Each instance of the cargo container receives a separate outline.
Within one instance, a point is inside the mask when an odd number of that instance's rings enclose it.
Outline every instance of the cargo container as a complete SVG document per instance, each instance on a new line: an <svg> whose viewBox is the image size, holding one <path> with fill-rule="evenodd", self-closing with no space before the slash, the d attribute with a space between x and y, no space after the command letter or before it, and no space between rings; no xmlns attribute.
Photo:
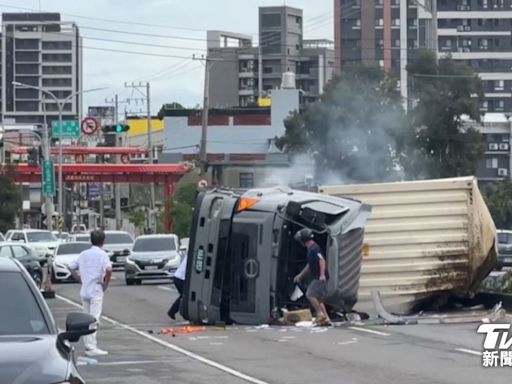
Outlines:
<svg viewBox="0 0 512 384"><path fill-rule="evenodd" d="M294 287L293 278L306 265L306 252L304 247L292 239L295 233L306 226L314 231L315 240L324 251L330 276L328 287L330 307L343 311L351 311L357 300L365 223L370 214L370 207L355 200L292 190L285 188L251 189L245 192L216 189L199 193L196 201L189 243L187 273L181 312L184 317L194 323L213 324L220 322L234 322L242 324L263 324L280 317L280 310L292 304L289 297Z"/></svg>
<svg viewBox="0 0 512 384"><path fill-rule="evenodd" d="M407 312L416 304L422 303L425 299L442 298L452 295L463 297L472 296L495 265L497 251L496 228L480 192L475 177L391 183L338 186L319 186L318 192L332 196L354 198L372 206L372 213L365 230L358 308L366 309L371 296L371 290L378 289L388 309L400 312Z"/></svg>

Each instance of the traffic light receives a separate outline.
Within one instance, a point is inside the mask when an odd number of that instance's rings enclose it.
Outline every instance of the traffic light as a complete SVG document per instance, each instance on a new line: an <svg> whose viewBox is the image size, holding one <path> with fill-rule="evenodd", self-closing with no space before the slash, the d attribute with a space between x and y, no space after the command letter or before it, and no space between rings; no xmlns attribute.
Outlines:
<svg viewBox="0 0 512 384"><path fill-rule="evenodd" d="M39 151L37 148L33 147L28 150L28 165L32 167L37 167L39 163Z"/></svg>
<svg viewBox="0 0 512 384"><path fill-rule="evenodd" d="M129 125L125 124L115 124L113 125L106 125L102 126L102 129L103 133L114 133L114 134L126 132L130 129Z"/></svg>

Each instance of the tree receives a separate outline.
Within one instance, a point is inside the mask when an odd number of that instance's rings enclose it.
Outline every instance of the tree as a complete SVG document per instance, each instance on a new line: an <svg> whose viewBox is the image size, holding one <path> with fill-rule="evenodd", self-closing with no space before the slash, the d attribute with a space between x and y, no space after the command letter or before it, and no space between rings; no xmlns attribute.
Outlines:
<svg viewBox="0 0 512 384"><path fill-rule="evenodd" d="M485 200L497 228L504 229L512 229L512 181L509 179L492 184L484 192Z"/></svg>
<svg viewBox="0 0 512 384"><path fill-rule="evenodd" d="M5 167L0 170L0 232L4 233L8 230L14 228L15 220L20 210L22 199L20 188L14 181L14 169L10 167Z"/></svg>
<svg viewBox="0 0 512 384"><path fill-rule="evenodd" d="M379 68L374 67L354 66L346 69L341 76L331 81L320 100L308 106L302 114L295 112L285 121L285 136L276 139L276 146L292 154L309 154L314 158L316 169L316 179L320 182L366 182L394 180L400 177L399 166L405 127L404 113L395 80Z"/></svg>
<svg viewBox="0 0 512 384"><path fill-rule="evenodd" d="M475 121L480 121L480 112L474 95L482 97L482 86L481 81L473 70L466 65L446 57L437 62L436 55L428 51L419 51L417 57L407 68L411 83L411 90L410 95L413 102L413 106L408 115L413 134L409 142L406 165L406 170L412 178L438 178L471 175L476 172L477 163L482 159L485 150L483 136L475 129L464 124L463 117L465 116Z"/></svg>
<svg viewBox="0 0 512 384"><path fill-rule="evenodd" d="M146 214L143 210L135 210L131 212L130 211L128 218L131 223L138 229L144 228L146 224L147 221Z"/></svg>
<svg viewBox="0 0 512 384"><path fill-rule="evenodd" d="M187 183L178 188L175 193L171 202L171 206L170 217L173 223L173 232L180 237L187 237L189 236L196 196L197 187L195 183ZM163 217L165 220L165 215Z"/></svg>

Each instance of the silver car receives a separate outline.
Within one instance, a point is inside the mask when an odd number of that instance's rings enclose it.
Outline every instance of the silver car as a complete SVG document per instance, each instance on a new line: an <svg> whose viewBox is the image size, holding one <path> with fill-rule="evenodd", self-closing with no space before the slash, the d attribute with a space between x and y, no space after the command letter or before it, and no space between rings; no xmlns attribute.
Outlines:
<svg viewBox="0 0 512 384"><path fill-rule="evenodd" d="M172 279L176 270L181 262L181 257L178 251L178 236L172 235L146 235L138 237L135 241L131 255L126 259L125 268L125 279L127 285L139 284L144 280Z"/></svg>
<svg viewBox="0 0 512 384"><path fill-rule="evenodd" d="M120 231L109 231L105 231L105 243L103 249L109 254L113 267L124 267L126 258L130 255L134 242L133 238L128 232Z"/></svg>

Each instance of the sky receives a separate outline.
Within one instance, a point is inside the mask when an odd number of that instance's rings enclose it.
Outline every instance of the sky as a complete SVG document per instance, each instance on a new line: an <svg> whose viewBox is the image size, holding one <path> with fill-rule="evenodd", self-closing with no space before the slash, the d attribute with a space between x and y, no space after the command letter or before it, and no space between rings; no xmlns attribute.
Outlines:
<svg viewBox="0 0 512 384"><path fill-rule="evenodd" d="M105 100L113 98L115 94L119 94L120 110L133 114L146 111L139 92L125 87L125 83L150 81L152 114L156 114L163 103L178 102L188 107L193 107L202 103L204 68L201 62L192 60L192 55L199 57L206 53L206 30L222 30L252 35L257 43L258 23L258 6L286 5L304 9L304 38L320 38L333 39L333 0L327 0L152 0L0 0L0 12L39 11L60 12L62 20L76 22L83 37L83 89L109 87L102 91L92 92L84 95L84 111L91 105L105 105ZM165 57L150 56L150 54L164 55ZM115 50L128 51L132 53L115 52Z"/></svg>

